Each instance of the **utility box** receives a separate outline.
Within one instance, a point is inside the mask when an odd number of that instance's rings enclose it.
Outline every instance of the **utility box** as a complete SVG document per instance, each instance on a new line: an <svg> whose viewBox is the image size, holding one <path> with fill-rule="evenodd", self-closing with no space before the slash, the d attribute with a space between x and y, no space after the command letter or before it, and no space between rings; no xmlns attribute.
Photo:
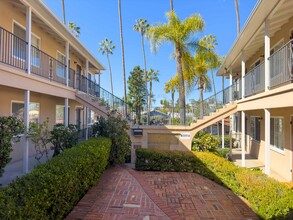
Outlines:
<svg viewBox="0 0 293 220"><path fill-rule="evenodd" d="M141 128L134 128L132 129L133 133L133 136L142 136L143 134L143 129Z"/></svg>

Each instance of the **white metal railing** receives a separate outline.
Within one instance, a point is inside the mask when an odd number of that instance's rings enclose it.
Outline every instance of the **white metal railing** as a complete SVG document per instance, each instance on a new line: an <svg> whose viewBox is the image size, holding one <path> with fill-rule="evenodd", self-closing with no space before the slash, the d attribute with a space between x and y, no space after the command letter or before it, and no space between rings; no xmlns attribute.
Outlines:
<svg viewBox="0 0 293 220"><path fill-rule="evenodd" d="M253 95L264 91L265 89L265 69L264 62L262 62L251 70L244 76L245 80L245 97Z"/></svg>
<svg viewBox="0 0 293 220"><path fill-rule="evenodd" d="M290 41L278 50L271 55L269 59L270 61L270 87L274 87L288 82L292 80L293 68L293 56L292 52L293 46L293 40L290 40Z"/></svg>

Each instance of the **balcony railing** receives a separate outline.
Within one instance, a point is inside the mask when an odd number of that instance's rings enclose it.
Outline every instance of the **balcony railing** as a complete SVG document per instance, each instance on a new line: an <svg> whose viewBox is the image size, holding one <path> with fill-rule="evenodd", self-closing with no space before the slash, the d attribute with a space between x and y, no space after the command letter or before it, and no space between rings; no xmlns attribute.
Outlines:
<svg viewBox="0 0 293 220"><path fill-rule="evenodd" d="M63 63L37 48L32 45L31 48L31 73L47 79L61 84L66 85L66 64ZM27 62L27 42L16 36L10 32L1 27L0 28L0 62L4 63L23 70L26 70ZM111 109L114 109L124 115L124 101L102 88L99 85L83 76L79 72L77 75L73 69L69 69L68 86L84 92L99 98L101 102Z"/></svg>
<svg viewBox="0 0 293 220"><path fill-rule="evenodd" d="M80 91L87 93L92 96L100 98L99 99L99 101L111 110L115 110L121 114L125 116L124 111L124 101L101 87L96 83L85 77L80 74L76 74L76 83L77 87L76 88Z"/></svg>
<svg viewBox="0 0 293 220"><path fill-rule="evenodd" d="M245 97L251 96L264 91L265 89L265 75L264 62L262 62L262 63L255 67L244 76L245 80Z"/></svg>
<svg viewBox="0 0 293 220"><path fill-rule="evenodd" d="M270 87L274 87L288 82L292 81L293 77L293 40L290 40L290 41L274 53L273 53L269 59L270 61Z"/></svg>
<svg viewBox="0 0 293 220"><path fill-rule="evenodd" d="M6 30L0 27L0 62L16 67L25 71L26 67L27 45L26 41L25 41Z"/></svg>

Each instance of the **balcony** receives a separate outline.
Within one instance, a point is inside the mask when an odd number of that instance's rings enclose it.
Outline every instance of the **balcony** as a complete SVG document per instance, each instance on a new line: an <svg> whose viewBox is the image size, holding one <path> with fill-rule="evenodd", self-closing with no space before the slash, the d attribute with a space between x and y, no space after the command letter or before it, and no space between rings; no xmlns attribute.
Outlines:
<svg viewBox="0 0 293 220"><path fill-rule="evenodd" d="M31 57L30 62L31 74L44 78L50 81L58 83L64 86L67 84L66 79L66 70L67 66L63 63L54 58L36 47L32 45L31 47ZM10 32L1 27L0 28L0 62L14 67L21 70L26 71L27 63L27 48L28 43ZM99 98L99 101L104 105L112 110L116 110L122 114L124 113L124 101L102 88L97 84L93 81L69 68L68 82L68 86L77 90L85 93L88 95Z"/></svg>
<svg viewBox="0 0 293 220"><path fill-rule="evenodd" d="M265 73L264 62L261 63L255 67L244 76L245 80L245 97L246 97L257 94L264 91L265 89Z"/></svg>

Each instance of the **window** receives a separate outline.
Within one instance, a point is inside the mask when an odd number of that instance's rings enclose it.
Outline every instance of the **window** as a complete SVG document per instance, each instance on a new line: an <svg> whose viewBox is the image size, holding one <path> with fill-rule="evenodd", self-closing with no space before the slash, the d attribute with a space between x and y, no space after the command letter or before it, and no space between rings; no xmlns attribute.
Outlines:
<svg viewBox="0 0 293 220"><path fill-rule="evenodd" d="M260 122L261 118L260 117L252 116L250 118L250 131L252 139L260 142Z"/></svg>
<svg viewBox="0 0 293 220"><path fill-rule="evenodd" d="M25 28L22 27L16 23L14 23L13 26L13 32L16 37L13 38L13 56L21 59L25 59L26 57L26 42L25 44L26 38L26 32ZM40 38L33 34L31 35L32 51L31 64L35 66L36 67L40 67L40 50L39 52L40 44Z"/></svg>
<svg viewBox="0 0 293 220"><path fill-rule="evenodd" d="M56 105L56 124L61 123L59 124L64 124L65 120L65 107L62 105ZM69 117L70 119L69 115L70 111L69 110L69 106L68 109L68 124L69 122Z"/></svg>
<svg viewBox="0 0 293 220"><path fill-rule="evenodd" d="M275 117L270 119L270 128L271 126L270 133L270 142L271 146L275 147L276 148L282 150L284 150L284 118L280 117Z"/></svg>
<svg viewBox="0 0 293 220"><path fill-rule="evenodd" d="M57 59L56 72L57 76L64 78L66 77L66 67L65 62L66 64L66 59L65 55L64 55L58 51L57 52Z"/></svg>
<svg viewBox="0 0 293 220"><path fill-rule="evenodd" d="M40 104L39 103L35 103L31 102L29 105L29 121L32 122L38 123L39 121L40 108ZM12 102L12 115L18 117L16 118L24 119L24 103L22 102Z"/></svg>

